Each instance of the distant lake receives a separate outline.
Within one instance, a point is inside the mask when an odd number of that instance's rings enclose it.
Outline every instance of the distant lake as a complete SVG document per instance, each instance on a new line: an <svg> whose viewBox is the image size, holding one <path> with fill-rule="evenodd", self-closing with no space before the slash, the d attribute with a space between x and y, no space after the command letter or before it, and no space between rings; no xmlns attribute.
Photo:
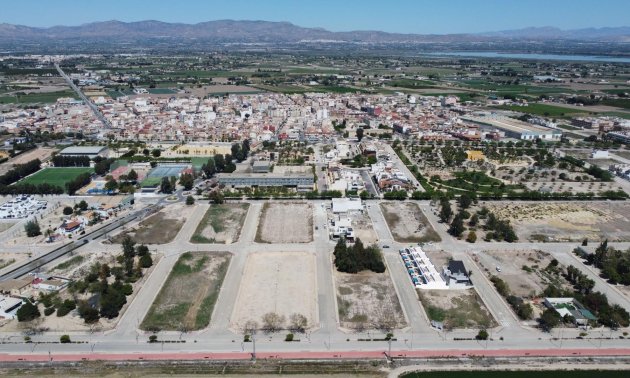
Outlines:
<svg viewBox="0 0 630 378"><path fill-rule="evenodd" d="M630 63L630 57L595 56L581 55L569 55L547 54L510 53L490 52L436 52L434 53L422 53L421 56L444 56L467 57L493 58L516 59L550 60L571 61L605 62L616 63Z"/></svg>

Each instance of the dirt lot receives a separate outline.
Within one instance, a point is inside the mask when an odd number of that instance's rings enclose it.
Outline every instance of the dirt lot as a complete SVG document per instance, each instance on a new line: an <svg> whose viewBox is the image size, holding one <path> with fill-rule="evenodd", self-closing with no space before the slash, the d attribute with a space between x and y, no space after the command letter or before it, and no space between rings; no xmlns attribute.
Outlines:
<svg viewBox="0 0 630 378"><path fill-rule="evenodd" d="M293 313L299 313L306 317L308 322L307 328L312 328L318 325L319 321L318 316L317 291L315 256L309 253L301 252L265 252L250 254L247 258L233 313L231 319L231 328L236 331L242 330L246 322L252 320L261 325L263 315L271 312L284 316L286 320L284 327L288 326L288 320Z"/></svg>
<svg viewBox="0 0 630 378"><path fill-rule="evenodd" d="M238 241L242 227L246 217L250 205L246 203L244 204L231 204L211 205L196 229L190 241L194 243L222 243L229 244Z"/></svg>
<svg viewBox="0 0 630 378"><path fill-rule="evenodd" d="M185 207L181 204L175 204L168 207L168 211L164 209L145 219L137 225L114 236L109 240L113 243L121 243L125 236L129 235L137 244L165 244L173 241L181 229L191 211L192 207Z"/></svg>
<svg viewBox="0 0 630 378"><path fill-rule="evenodd" d="M181 255L151 307L141 326L144 330L198 330L208 326L216 300L230 261L231 255L227 253L189 252Z"/></svg>
<svg viewBox="0 0 630 378"><path fill-rule="evenodd" d="M529 203L513 202L511 203L500 203L486 204L489 210L495 213L500 219L508 219L514 227L519 239L534 241L581 241L585 238L595 241L605 239L612 241L630 241L630 204L623 202L559 202Z"/></svg>
<svg viewBox="0 0 630 378"><path fill-rule="evenodd" d="M392 282L387 272L383 273L377 273L366 271L355 274L343 273L335 271L334 275L336 288L338 309L341 327L360 331L367 329L389 330L406 327L406 322L397 296Z"/></svg>
<svg viewBox="0 0 630 378"><path fill-rule="evenodd" d="M40 159L38 160L43 161L50 157L56 149L52 148L41 147L21 154L0 165L0 175L4 174L18 164L23 164L35 159Z"/></svg>
<svg viewBox="0 0 630 378"><path fill-rule="evenodd" d="M395 240L402 243L415 242L438 242L442 240L432 227L423 213L417 204L410 202L384 202L380 204L384 216Z"/></svg>
<svg viewBox="0 0 630 378"><path fill-rule="evenodd" d="M292 203L285 202L281 203L265 203L262 209L255 241L259 243L307 243L313 241L313 211L312 204L303 202L294 202Z"/></svg>
<svg viewBox="0 0 630 378"><path fill-rule="evenodd" d="M530 298L540 294L553 279L544 269L550 264L553 259L551 255L545 252L534 250L508 251L493 250L476 253L474 258L481 269L487 276L496 275L507 283L510 289L512 294L521 297ZM501 270L501 272L496 271L498 266Z"/></svg>
<svg viewBox="0 0 630 378"><path fill-rule="evenodd" d="M464 290L425 290L417 289L419 298L430 320L443 321L445 329L464 328L491 328L497 325L497 324L475 290L473 288Z"/></svg>

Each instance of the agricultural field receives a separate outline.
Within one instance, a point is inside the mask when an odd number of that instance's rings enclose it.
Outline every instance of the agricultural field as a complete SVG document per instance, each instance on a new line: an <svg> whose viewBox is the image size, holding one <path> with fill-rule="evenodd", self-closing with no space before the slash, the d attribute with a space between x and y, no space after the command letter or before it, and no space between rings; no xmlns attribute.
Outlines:
<svg viewBox="0 0 630 378"><path fill-rule="evenodd" d="M416 203L408 202L382 202L380 205L384 216L390 230L394 238L397 242L404 243L429 242L438 242L442 240L430 224L428 220L420 208Z"/></svg>
<svg viewBox="0 0 630 378"><path fill-rule="evenodd" d="M229 244L238 241L242 227L246 217L250 204L244 203L242 204L215 204L211 205L200 222L190 240L193 243L224 243Z"/></svg>
<svg viewBox="0 0 630 378"><path fill-rule="evenodd" d="M20 184L31 184L36 185L46 183L51 185L60 187L65 189L65 184L73 180L81 174L84 173L92 173L94 168L84 167L64 167L62 168L45 168L19 181Z"/></svg>
<svg viewBox="0 0 630 378"><path fill-rule="evenodd" d="M500 219L509 220L521 240L538 241L571 241L580 242L586 238L593 241L607 239L611 241L630 241L630 205L624 202L561 202L527 203L522 202L498 203L487 204L486 207Z"/></svg>
<svg viewBox="0 0 630 378"><path fill-rule="evenodd" d="M38 93L31 93L19 95L6 95L0 96L0 104L21 104L44 103L54 103L60 98L77 98L76 93L71 90L65 90L63 91L52 92Z"/></svg>
<svg viewBox="0 0 630 378"><path fill-rule="evenodd" d="M497 324L492 316L475 290L476 289L454 290L427 290L417 289L417 293L420 300L429 319L443 323L445 330L466 328L470 329L489 328L495 327Z"/></svg>
<svg viewBox="0 0 630 378"><path fill-rule="evenodd" d="M313 241L313 211L312 204L307 202L279 203L271 203L267 202L263 206L256 235L255 241L259 243L307 243Z"/></svg>
<svg viewBox="0 0 630 378"><path fill-rule="evenodd" d="M382 273L376 273L369 271L363 271L356 274L352 274L335 271L334 275L340 323L341 327L361 332L366 329L375 329L389 331L399 328L403 328L406 324L405 318L394 287L388 272Z"/></svg>
<svg viewBox="0 0 630 378"><path fill-rule="evenodd" d="M247 322L253 321L263 326L263 315L270 313L277 314L282 320L280 328L288 328L288 321L293 314L300 314L307 319L307 328L313 328L319 324L318 313L317 295L316 264L315 255L304 252L263 252L249 254L247 258L230 323L232 329L236 331L243 330Z"/></svg>
<svg viewBox="0 0 630 378"><path fill-rule="evenodd" d="M207 327L210 322L212 313L219 294L220 289L227 271L231 257L230 253L186 252L179 257L142 323L140 328L145 330L188 331L203 329Z"/></svg>

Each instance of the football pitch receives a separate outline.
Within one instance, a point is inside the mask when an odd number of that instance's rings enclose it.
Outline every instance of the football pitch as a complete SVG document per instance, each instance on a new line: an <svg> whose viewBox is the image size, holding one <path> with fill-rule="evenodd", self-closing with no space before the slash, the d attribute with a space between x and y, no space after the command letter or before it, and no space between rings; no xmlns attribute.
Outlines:
<svg viewBox="0 0 630 378"><path fill-rule="evenodd" d="M85 167L65 167L61 168L45 168L26 178L18 182L21 184L29 184L36 185L46 183L54 186L58 186L65 189L65 184L70 181L74 180L79 175L86 172L91 173L93 172L93 168Z"/></svg>

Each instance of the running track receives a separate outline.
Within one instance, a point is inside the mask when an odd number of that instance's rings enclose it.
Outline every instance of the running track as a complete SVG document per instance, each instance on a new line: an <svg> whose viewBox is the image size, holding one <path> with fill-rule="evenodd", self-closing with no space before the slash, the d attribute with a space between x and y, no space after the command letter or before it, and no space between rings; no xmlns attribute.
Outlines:
<svg viewBox="0 0 630 378"><path fill-rule="evenodd" d="M141 353L121 354L105 353L67 354L63 353L55 354L0 354L0 362L45 362L49 361L60 362L95 361L133 361L144 360L148 361L169 360L251 360L251 353L236 352L234 353ZM532 349L510 350L454 350L432 351L392 351L392 358L434 358L439 357L443 358L476 357L550 357L603 356L630 356L630 348L606 349ZM376 351L347 351L343 352L287 352L271 353L267 352L257 353L257 359L298 360L303 359L374 359L385 358L385 353Z"/></svg>

